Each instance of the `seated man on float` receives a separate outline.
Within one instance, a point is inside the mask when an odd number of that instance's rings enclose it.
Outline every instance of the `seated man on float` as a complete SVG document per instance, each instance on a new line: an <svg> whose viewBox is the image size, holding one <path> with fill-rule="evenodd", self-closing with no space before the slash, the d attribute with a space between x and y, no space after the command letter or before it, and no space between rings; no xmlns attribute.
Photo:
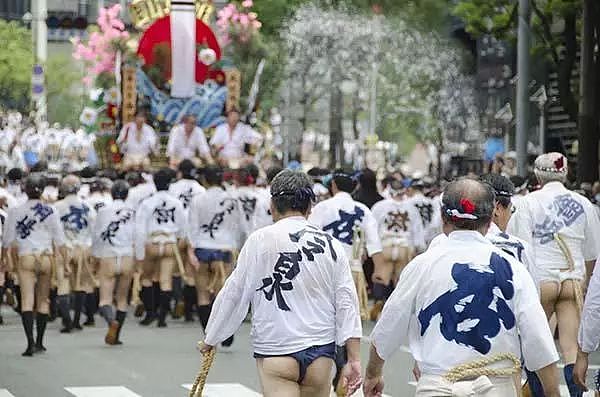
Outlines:
<svg viewBox="0 0 600 397"><path fill-rule="evenodd" d="M197 119L194 115L188 114L182 119L182 123L178 124L171 130L167 147L167 155L169 159L169 164L171 168L176 169L182 160L191 160L195 167L199 167L203 164L209 164L213 162L210 152L210 148L208 144L203 130L197 126Z"/></svg>
<svg viewBox="0 0 600 397"><path fill-rule="evenodd" d="M262 143L263 137L248 125L240 122L240 111L236 108L231 108L227 114L227 122L218 126L210 142L210 144L214 150L220 164L234 169L252 162L252 151Z"/></svg>
<svg viewBox="0 0 600 397"><path fill-rule="evenodd" d="M122 129L116 142L124 156L122 166L125 171L147 169L150 167L150 154L159 154L159 143L158 138L154 130L150 125L146 124L146 117L144 111L137 110L134 121L126 124Z"/></svg>

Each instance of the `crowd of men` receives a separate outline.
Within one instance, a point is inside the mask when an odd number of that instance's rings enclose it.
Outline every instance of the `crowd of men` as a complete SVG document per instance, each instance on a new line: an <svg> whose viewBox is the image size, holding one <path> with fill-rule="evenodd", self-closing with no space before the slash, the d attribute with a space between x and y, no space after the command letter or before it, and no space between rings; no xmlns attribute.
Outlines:
<svg viewBox="0 0 600 397"><path fill-rule="evenodd" d="M407 346L415 361L417 396L517 396L521 389L521 367L526 375L529 392L534 396L559 396L555 334L564 360L564 377L571 396L583 395L588 355L600 345L600 272L591 273L600 254L600 220L598 210L588 199L566 188L567 159L559 153L542 154L534 163L539 190L527 192L502 175L492 174L450 182L442 192L426 178L393 174L379 182L373 172L313 169L306 173L274 167L263 172L251 163L232 170L213 163L206 141L199 137L201 159L177 150L185 144L170 144L171 167L153 173L127 169L147 169L148 163L131 148L128 167L123 171L86 169L56 178L42 162L25 173L16 167L8 171L0 195L2 227L2 258L0 262L0 305L6 300L20 313L27 344L24 357L43 352L46 322L59 317L66 335L94 323L97 313L106 321L105 344L121 344L121 332L131 304L142 326L167 327L168 316L191 322L198 318L205 333L203 351L232 345L237 329L252 307L253 347L265 396L329 395L331 368L338 369L333 383L339 395L351 395L362 384L367 397L383 393L382 366L400 346ZM378 321L373 332L370 358L363 381L360 360L361 320ZM172 141L194 137L195 122L188 118ZM131 140L126 125L119 142ZM144 129L134 123L133 136Z"/></svg>

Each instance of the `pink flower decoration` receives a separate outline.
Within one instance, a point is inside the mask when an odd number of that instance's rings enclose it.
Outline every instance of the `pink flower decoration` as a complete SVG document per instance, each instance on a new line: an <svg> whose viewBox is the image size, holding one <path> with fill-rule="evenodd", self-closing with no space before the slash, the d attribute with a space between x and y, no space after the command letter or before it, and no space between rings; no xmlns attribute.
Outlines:
<svg viewBox="0 0 600 397"><path fill-rule="evenodd" d="M242 6L246 8L249 8L253 6L253 1L251 0L245 0L242 2Z"/></svg>
<svg viewBox="0 0 600 397"><path fill-rule="evenodd" d="M250 24L250 20L248 16L244 14L241 14L239 17L239 21L241 25L245 27L249 25Z"/></svg>

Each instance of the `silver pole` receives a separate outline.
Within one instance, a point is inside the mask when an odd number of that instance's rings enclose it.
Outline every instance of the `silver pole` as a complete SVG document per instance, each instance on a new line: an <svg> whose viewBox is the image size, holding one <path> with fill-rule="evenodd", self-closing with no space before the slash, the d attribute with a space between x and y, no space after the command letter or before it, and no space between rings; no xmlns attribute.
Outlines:
<svg viewBox="0 0 600 397"><path fill-rule="evenodd" d="M46 21L47 17L47 0L32 0L32 34L34 42L35 57L36 63L43 65L46 63L47 57L47 42L48 38ZM46 120L47 104L46 92L45 89L43 93L37 101L37 116L39 120Z"/></svg>
<svg viewBox="0 0 600 397"><path fill-rule="evenodd" d="M542 154L545 153L545 133L546 125L545 110L543 106L540 107L540 108L539 131L539 140L541 152Z"/></svg>
<svg viewBox="0 0 600 397"><path fill-rule="evenodd" d="M516 148L517 154L517 171L520 176L527 177L527 152L529 116L529 101L530 59L530 7L529 0L519 0L518 48L518 61L517 104Z"/></svg>

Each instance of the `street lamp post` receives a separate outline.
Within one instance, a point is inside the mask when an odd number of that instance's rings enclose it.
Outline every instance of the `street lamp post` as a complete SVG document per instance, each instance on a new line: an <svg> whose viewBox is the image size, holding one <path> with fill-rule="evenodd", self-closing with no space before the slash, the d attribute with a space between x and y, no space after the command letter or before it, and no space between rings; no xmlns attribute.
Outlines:
<svg viewBox="0 0 600 397"><path fill-rule="evenodd" d="M539 143L541 154L545 153L545 137L546 123L545 106L548 100L545 87L543 85L531 96L530 101L537 104L540 113L539 120Z"/></svg>
<svg viewBox="0 0 600 397"><path fill-rule="evenodd" d="M518 48L517 67L518 65L517 100L517 123L516 138L517 160L517 171L519 175L525 177L527 174L527 151L529 119L529 89L530 67L530 16L531 16L529 0L519 0Z"/></svg>

